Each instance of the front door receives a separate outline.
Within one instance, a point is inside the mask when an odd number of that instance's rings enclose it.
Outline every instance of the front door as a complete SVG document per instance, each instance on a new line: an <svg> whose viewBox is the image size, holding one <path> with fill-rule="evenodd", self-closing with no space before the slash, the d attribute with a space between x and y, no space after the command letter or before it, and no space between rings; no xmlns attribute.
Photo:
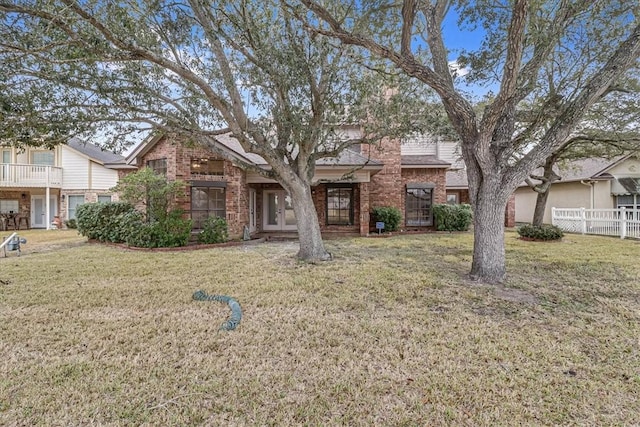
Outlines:
<svg viewBox="0 0 640 427"><path fill-rule="evenodd" d="M284 190L264 190L264 230L271 231L292 231L297 230L297 226L291 197Z"/></svg>
<svg viewBox="0 0 640 427"><path fill-rule="evenodd" d="M256 232L256 190L251 188L249 190L249 229L250 233Z"/></svg>
<svg viewBox="0 0 640 427"><path fill-rule="evenodd" d="M31 228L46 228L46 202L45 204L46 197L43 195L31 195ZM57 196L50 196L50 204L49 217L50 221L53 221L54 216L57 215Z"/></svg>
<svg viewBox="0 0 640 427"><path fill-rule="evenodd" d="M0 180L4 181L8 181L7 182L11 180L10 174L11 162L11 150L6 149L2 149L2 161L3 165L1 171Z"/></svg>

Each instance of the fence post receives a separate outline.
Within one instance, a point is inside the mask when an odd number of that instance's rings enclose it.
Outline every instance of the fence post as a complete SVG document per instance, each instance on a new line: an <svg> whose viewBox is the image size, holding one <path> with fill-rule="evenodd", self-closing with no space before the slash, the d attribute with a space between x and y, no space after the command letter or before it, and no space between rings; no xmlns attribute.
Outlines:
<svg viewBox="0 0 640 427"><path fill-rule="evenodd" d="M556 208L554 207L552 207L552 225L556 226Z"/></svg>
<svg viewBox="0 0 640 427"><path fill-rule="evenodd" d="M585 208L583 207L581 208L580 208L581 228L581 232L582 234L586 234L587 230L586 213Z"/></svg>
<svg viewBox="0 0 640 427"><path fill-rule="evenodd" d="M620 235L621 239L625 239L627 234L627 223L626 208L621 206L620 211Z"/></svg>

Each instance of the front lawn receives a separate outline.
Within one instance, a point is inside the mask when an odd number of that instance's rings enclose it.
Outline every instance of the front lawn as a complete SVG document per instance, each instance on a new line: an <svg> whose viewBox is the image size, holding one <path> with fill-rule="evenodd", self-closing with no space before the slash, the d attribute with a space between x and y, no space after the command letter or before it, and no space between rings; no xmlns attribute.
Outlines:
<svg viewBox="0 0 640 427"><path fill-rule="evenodd" d="M463 279L470 266L472 250L470 234L437 234L328 240L335 261L314 266L295 261L296 243L276 243L181 252L142 252L86 243L72 231L21 232L28 241L21 257L0 258L0 425L408 425L631 425L640 423L640 242L573 234L556 243L524 243L512 232L507 234L508 279L504 287L482 286ZM217 331L231 312L221 303L192 301L194 290L234 297L242 305L243 317L239 328L230 332Z"/></svg>

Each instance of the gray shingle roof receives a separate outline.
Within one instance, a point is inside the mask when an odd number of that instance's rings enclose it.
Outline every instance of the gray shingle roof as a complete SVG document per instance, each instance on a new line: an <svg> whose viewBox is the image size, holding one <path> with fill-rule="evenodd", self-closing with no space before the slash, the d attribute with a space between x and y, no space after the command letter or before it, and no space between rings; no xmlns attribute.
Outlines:
<svg viewBox="0 0 640 427"><path fill-rule="evenodd" d="M71 138L67 143L68 146L85 155L104 164L111 164L124 163L125 158L123 156L119 155L88 142L83 141L77 138Z"/></svg>
<svg viewBox="0 0 640 427"><path fill-rule="evenodd" d="M460 169L462 170L448 171L446 173L446 188L468 188L468 183L467 178L466 169Z"/></svg>
<svg viewBox="0 0 640 427"><path fill-rule="evenodd" d="M592 158L574 161L563 165L561 167L555 166L554 170L561 178L560 182L573 182L592 179L609 179L612 177L604 172L613 166L627 156L619 156L612 159L598 158ZM542 168L534 170L534 174L542 174ZM524 182L519 187L528 186Z"/></svg>
<svg viewBox="0 0 640 427"><path fill-rule="evenodd" d="M432 155L401 155L401 165L406 166L418 166L450 167L451 163L442 160Z"/></svg>
<svg viewBox="0 0 640 427"><path fill-rule="evenodd" d="M608 179L611 177L605 171L627 156L620 156L612 159L596 158L585 159L571 162L560 168L556 165L555 170L562 178L560 182L572 182L590 179ZM446 176L446 188L468 188L466 169L454 171L447 171ZM542 174L542 168L535 170L533 174ZM519 187L528 186L524 181Z"/></svg>
<svg viewBox="0 0 640 427"><path fill-rule="evenodd" d="M319 159L316 163L317 166L360 166L365 165L382 166L383 163L368 158L352 150L346 149L341 152L337 157L325 158ZM238 141L229 134L225 134L216 137L216 140L229 149L256 164L265 166L269 164L260 156L256 154L246 152L242 147Z"/></svg>

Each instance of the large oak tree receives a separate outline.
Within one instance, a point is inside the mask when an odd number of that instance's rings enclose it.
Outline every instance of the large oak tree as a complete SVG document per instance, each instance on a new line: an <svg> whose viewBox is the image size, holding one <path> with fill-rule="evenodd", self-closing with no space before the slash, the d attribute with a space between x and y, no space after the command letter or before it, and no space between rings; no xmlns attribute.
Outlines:
<svg viewBox="0 0 640 427"><path fill-rule="evenodd" d="M357 123L365 117L368 124L390 125L366 131L371 140L395 132L391 121L371 120L393 100L384 98L377 73L361 66L363 58L357 47L338 45L332 40L308 33L279 1L224 0L175 2L159 0L128 1L22 0L14 1L0 0L0 58L3 95L0 99L3 124L0 139L18 145L60 142L72 133L109 135L113 142L144 129L167 133L180 140L202 144L224 156L215 140L219 134L230 132L247 152L259 155L271 166L267 169L241 164L279 182L292 198L300 242L299 257L306 260L328 260L310 190L317 159L336 156L357 141L341 136L340 125Z"/></svg>
<svg viewBox="0 0 640 427"><path fill-rule="evenodd" d="M405 73L433 89L438 95L461 142L461 150L467 169L470 197L474 210L474 245L471 277L482 281L499 282L505 278L504 213L507 201L517 186L562 144L569 139L587 111L629 70L637 66L640 53L640 5L624 0L388 0L364 1L301 0L289 2L291 8L311 31L336 38L344 43L363 47L377 57L389 60ZM455 60L470 72L465 77L467 83L486 88L483 113L478 115L472 106L478 100L456 81L450 63ZM449 46L450 38L467 37L470 45L480 38L479 48L454 52Z"/></svg>

